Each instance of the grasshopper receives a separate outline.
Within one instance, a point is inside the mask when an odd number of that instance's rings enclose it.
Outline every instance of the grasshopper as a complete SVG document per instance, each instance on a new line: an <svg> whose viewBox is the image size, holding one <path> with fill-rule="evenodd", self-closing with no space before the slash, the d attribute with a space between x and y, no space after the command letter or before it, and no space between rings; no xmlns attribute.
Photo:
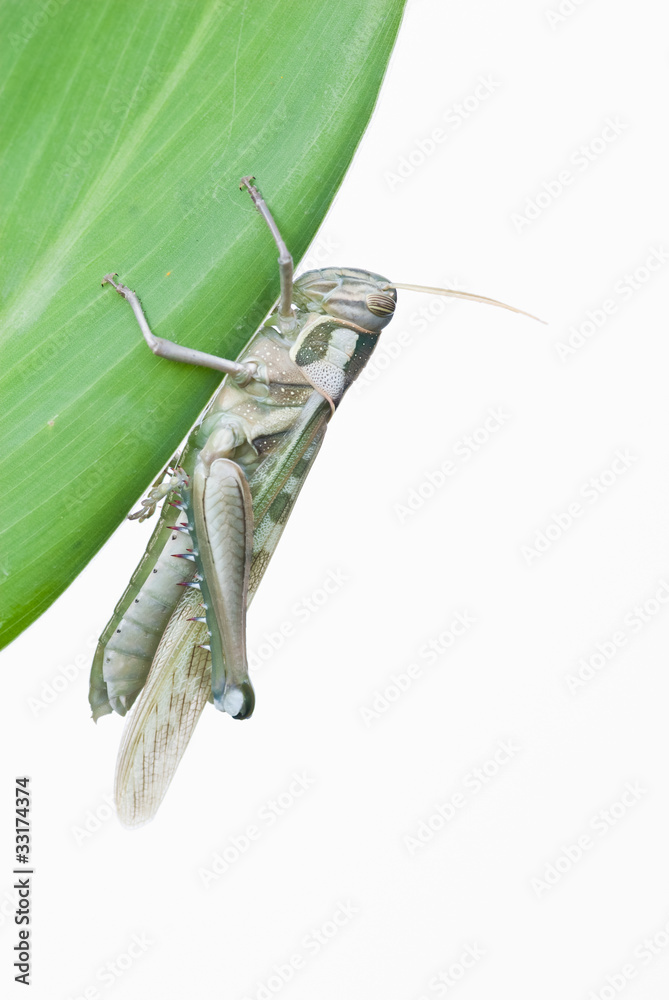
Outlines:
<svg viewBox="0 0 669 1000"><path fill-rule="evenodd" d="M236 719L247 719L253 712L255 696L248 674L246 646L246 613L325 435L326 427L348 388L367 364L381 332L393 317L398 289L429 292L482 302L522 312L496 300L460 291L401 284L361 269L333 267L310 271L293 280L293 259L252 176L241 181L268 227L279 251L280 298L235 362L188 348L152 334L137 295L109 273L103 280L129 302L150 350L165 359L213 368L226 377L190 436L177 464L160 477L131 519L145 520L165 500L147 548L98 643L91 672L89 698L94 720L114 711L124 716L138 699L124 729L114 782L117 810L121 823L132 828L154 817L207 701Z"/></svg>

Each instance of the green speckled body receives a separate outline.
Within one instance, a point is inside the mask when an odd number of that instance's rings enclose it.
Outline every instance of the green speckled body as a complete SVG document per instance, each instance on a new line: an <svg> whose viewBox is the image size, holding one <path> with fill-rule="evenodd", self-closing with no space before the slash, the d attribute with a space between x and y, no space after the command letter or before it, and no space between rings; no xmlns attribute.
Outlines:
<svg viewBox="0 0 669 1000"><path fill-rule="evenodd" d="M147 517L162 497L167 499L148 547L98 644L91 675L90 700L94 719L113 711L124 715L142 692L125 732L117 766L116 799L120 818L129 827L145 821L155 813L207 699L235 718L246 718L253 710L254 697L247 671L245 639L246 613L321 444L326 427L346 391L366 363L394 309L394 295L383 292L387 279L363 271L331 268L305 274L294 283L293 313L288 321L275 311L249 342L237 360L248 365L239 375L228 375L189 438L174 474L143 501Z"/></svg>
<svg viewBox="0 0 669 1000"><path fill-rule="evenodd" d="M225 453L241 470L248 483L253 507L253 552L248 583L248 603L255 592L321 442L328 419L371 354L379 333L360 327L350 284L361 281L373 287L386 279L353 269L327 269L306 274L295 282L295 325L288 335L280 332L277 314L273 313L247 344L237 361L256 363L263 378L241 386L231 377L227 377L190 436L179 463L191 482L204 449L218 438L225 437ZM193 516L190 484L169 494L148 547L99 642L91 674L90 701L95 719L114 710L124 716L142 689L168 621L197 569L203 577L200 559L183 558L190 548L197 555L205 540L198 538ZM181 530L169 530L181 517L169 503L183 503L188 522L181 521ZM212 654L217 644L215 622L212 631ZM208 642L206 631L199 641Z"/></svg>

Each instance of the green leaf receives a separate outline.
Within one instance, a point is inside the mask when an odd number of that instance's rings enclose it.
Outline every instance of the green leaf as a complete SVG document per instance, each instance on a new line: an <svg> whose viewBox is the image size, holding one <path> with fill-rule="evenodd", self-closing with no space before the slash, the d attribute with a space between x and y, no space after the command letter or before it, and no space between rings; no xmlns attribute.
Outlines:
<svg viewBox="0 0 669 1000"><path fill-rule="evenodd" d="M229 0L177 0L164 4L117 0L1 0L0 9L1 67L0 183L1 189L0 437L6 506L0 545L1 637L5 645L50 605L99 549L173 452L220 380L215 373L157 359L148 351L127 304L100 278L111 270L140 295L154 332L187 345L234 359L278 293L277 251L248 197L237 187L241 175L254 174L297 261L303 254L323 218L370 117L402 14L403 0Z"/></svg>

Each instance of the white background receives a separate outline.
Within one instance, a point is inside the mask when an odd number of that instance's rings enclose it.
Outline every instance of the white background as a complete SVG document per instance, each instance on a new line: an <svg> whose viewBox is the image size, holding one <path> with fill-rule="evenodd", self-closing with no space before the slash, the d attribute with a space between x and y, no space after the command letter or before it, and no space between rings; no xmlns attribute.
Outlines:
<svg viewBox="0 0 669 1000"><path fill-rule="evenodd" d="M664 997L669 981L667 654L669 650L669 465L666 325L667 17L663 4L562 0L563 18L548 18L560 2L412 0L375 116L315 247L316 262L367 267L400 281L456 285L516 304L551 321L549 327L488 307L404 293L368 378L342 405L250 613L249 646L264 662L255 672L257 710L242 726L208 708L155 822L135 833L122 830L107 804L123 721L115 717L92 725L86 700L89 654L142 550L147 532L127 523L51 610L3 654L0 785L7 806L15 774L30 773L34 800L34 1000L89 997L225 1000L456 997L460 999ZM25 995L12 981L11 831L4 822L0 837L0 973L3 996ZM260 835L205 887L216 853L232 859L250 824ZM305 606L333 572L343 580L313 614ZM262 644L288 622L293 633L276 652ZM474 621L457 640L447 634L457 612ZM430 663L423 647L442 634L441 653ZM133 960L126 957L134 935L148 942ZM307 776L308 789L294 797L293 773ZM280 796L285 810L271 825L265 818Z"/></svg>

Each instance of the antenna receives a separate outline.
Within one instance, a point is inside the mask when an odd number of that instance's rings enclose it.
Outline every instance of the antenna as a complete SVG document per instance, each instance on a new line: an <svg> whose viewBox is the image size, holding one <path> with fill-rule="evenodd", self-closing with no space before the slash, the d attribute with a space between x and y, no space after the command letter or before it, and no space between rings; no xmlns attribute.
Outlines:
<svg viewBox="0 0 669 1000"><path fill-rule="evenodd" d="M468 300L499 307L526 316L546 325L545 321L529 313L510 305L497 300L472 293L456 290L409 284L397 283L394 283L383 286L383 290L396 289L400 289L440 295Z"/></svg>

